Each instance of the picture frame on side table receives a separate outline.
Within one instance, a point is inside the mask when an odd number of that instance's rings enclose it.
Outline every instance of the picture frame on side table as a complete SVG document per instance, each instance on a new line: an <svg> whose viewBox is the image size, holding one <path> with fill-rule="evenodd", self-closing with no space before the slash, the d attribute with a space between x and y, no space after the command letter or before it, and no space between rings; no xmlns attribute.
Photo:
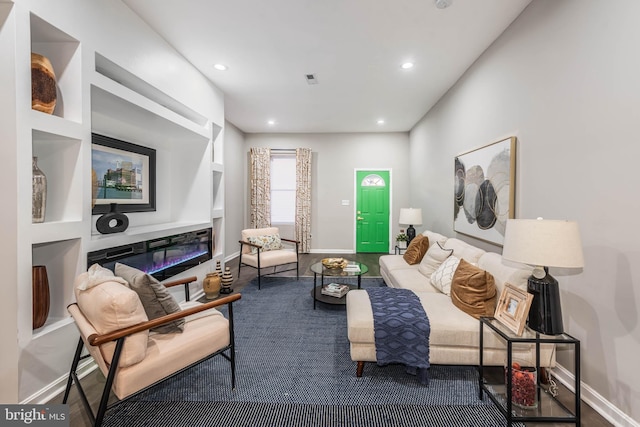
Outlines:
<svg viewBox="0 0 640 427"><path fill-rule="evenodd" d="M454 158L454 231L464 234L501 246L503 242L507 219L515 218L515 177L516 155L516 137L509 137L482 147L460 154Z"/></svg>
<svg viewBox="0 0 640 427"><path fill-rule="evenodd" d="M506 283L498 300L494 316L498 321L507 327L518 336L522 335L533 297L534 296L526 291Z"/></svg>
<svg viewBox="0 0 640 427"><path fill-rule="evenodd" d="M118 211L122 213L133 212L147 212L156 210L156 150L106 136L92 133L92 171L97 178L96 192L92 210L92 215L107 213L112 203L116 203Z"/></svg>

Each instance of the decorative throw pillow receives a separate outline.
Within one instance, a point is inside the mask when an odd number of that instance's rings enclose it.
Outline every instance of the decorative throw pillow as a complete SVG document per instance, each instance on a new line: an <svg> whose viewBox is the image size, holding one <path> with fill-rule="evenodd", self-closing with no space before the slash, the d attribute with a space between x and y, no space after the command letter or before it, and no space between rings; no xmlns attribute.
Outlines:
<svg viewBox="0 0 640 427"><path fill-rule="evenodd" d="M262 251L278 250L283 248L279 234L272 234L274 235L251 236L246 239L251 243L260 245ZM253 254L257 253L257 248L251 246L251 253Z"/></svg>
<svg viewBox="0 0 640 427"><path fill-rule="evenodd" d="M419 266L419 270L426 278L431 278L431 276L444 261L453 253L453 249L445 249L442 247L440 242L436 242L436 244L432 245L427 251Z"/></svg>
<svg viewBox="0 0 640 427"><path fill-rule="evenodd" d="M451 296L453 304L460 309L473 317L478 318L482 316L493 316L495 310L497 299L497 291L494 278L491 274L461 259L457 269L454 274L451 286Z"/></svg>
<svg viewBox="0 0 640 427"><path fill-rule="evenodd" d="M412 239L408 247L403 256L404 260L410 265L418 264L423 258L429 246L429 242L428 238L420 234Z"/></svg>
<svg viewBox="0 0 640 427"><path fill-rule="evenodd" d="M177 302L162 284L150 275L132 267L119 263L115 263L115 274L123 278L128 282L130 287L137 293L148 317L150 321L165 315L181 311L180 307ZM159 333L167 333L182 332L184 328L184 319L177 320L154 328L150 330Z"/></svg>
<svg viewBox="0 0 640 427"><path fill-rule="evenodd" d="M449 296L451 293L451 286L454 274L461 260L455 256L451 255L443 262L431 276L431 284L443 293Z"/></svg>

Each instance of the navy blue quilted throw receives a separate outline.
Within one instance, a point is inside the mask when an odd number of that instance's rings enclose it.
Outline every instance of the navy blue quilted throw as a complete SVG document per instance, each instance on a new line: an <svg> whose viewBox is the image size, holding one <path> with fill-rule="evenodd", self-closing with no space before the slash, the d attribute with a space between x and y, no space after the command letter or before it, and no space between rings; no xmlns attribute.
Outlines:
<svg viewBox="0 0 640 427"><path fill-rule="evenodd" d="M428 384L429 352L430 323L417 295L412 290L382 287L367 289L373 312L376 353L377 365L382 366L395 363L405 364L408 373L416 375L422 384Z"/></svg>

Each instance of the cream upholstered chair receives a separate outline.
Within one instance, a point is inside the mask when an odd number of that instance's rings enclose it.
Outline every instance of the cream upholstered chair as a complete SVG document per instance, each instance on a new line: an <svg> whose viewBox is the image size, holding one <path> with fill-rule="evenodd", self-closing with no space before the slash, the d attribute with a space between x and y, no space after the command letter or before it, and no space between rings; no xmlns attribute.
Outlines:
<svg viewBox="0 0 640 427"><path fill-rule="evenodd" d="M238 275L240 274L240 270L243 265L251 266L258 270L258 287L260 290L261 284L260 276L277 273L296 270L296 278L299 278L298 267L299 269L298 250L299 241L295 240L280 238L278 227L269 227L267 228L248 229L242 230L240 244L240 251ZM295 263L295 267L280 269L276 267ZM263 274L261 269L273 267L273 271ZM283 243L290 245L290 249L286 248ZM293 245L295 245L295 250L291 250Z"/></svg>
<svg viewBox="0 0 640 427"><path fill-rule="evenodd" d="M231 366L231 386L235 389L235 348L233 330L233 302L242 298L239 293L206 303L188 302L181 304L187 308L149 320L137 291L128 286L125 280L100 267L102 277L96 279L94 266L89 272L81 274L76 280L75 290L77 302L70 305L68 309L80 333L80 338L72 363L62 403L67 403L71 387L75 383L84 406L94 426L100 426L107 410L111 389L118 399L123 400L214 356L221 355L229 361ZM78 379L77 370L79 361L91 355L106 379L99 406L95 414ZM186 290L197 277L191 277L162 285L166 287L184 284ZM172 325L176 326L177 321L183 331L165 333L153 332ZM227 319L213 307L227 305L228 311ZM82 355L84 346L90 355Z"/></svg>

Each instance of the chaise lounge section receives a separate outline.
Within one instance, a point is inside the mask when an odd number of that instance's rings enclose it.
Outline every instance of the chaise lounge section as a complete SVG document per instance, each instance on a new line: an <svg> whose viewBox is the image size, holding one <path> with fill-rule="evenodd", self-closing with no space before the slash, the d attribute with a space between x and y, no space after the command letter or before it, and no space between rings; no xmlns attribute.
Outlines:
<svg viewBox="0 0 640 427"><path fill-rule="evenodd" d="M467 365L479 365L479 320L467 312L477 313L462 304L432 284L431 277L436 263L438 268L449 258L448 264L454 264L453 257L462 260L454 270L436 273L460 281L476 281L478 275L489 273L495 285L495 298L492 305L483 308L485 313L479 315L492 315L495 304L506 282L524 290L532 269L524 267L506 265L499 254L488 252L455 238L449 238L437 233L426 231L422 235L428 239L428 250L420 262L410 265L403 255L382 255L379 261L381 274L388 287L410 289L417 295L429 319L431 330L429 340L430 364ZM347 295L347 319L351 358L358 363L357 375L361 375L365 362L376 362L376 349L374 335L373 310L366 290L352 290ZM495 335L484 333L484 365L504 366L506 359L506 344ZM535 344L514 346L513 358L526 361L535 361ZM542 345L540 361L542 367L555 366L555 354L553 345ZM470 275L462 273L465 268L474 272ZM463 311L460 306L469 312Z"/></svg>

